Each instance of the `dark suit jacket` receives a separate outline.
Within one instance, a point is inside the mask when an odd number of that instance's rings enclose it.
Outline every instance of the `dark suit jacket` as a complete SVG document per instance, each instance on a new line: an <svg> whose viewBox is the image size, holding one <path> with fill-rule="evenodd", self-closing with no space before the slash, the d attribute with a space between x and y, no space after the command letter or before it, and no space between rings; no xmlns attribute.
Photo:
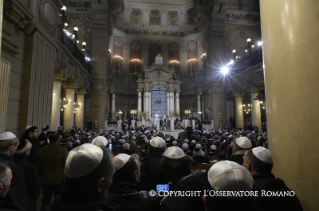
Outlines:
<svg viewBox="0 0 319 211"><path fill-rule="evenodd" d="M41 178L41 184L44 185L52 185L61 184L63 183L64 169L66 160L68 153L67 149L65 147L61 146L57 143L50 143L44 147L40 149L39 148L37 159L37 169Z"/></svg>
<svg viewBox="0 0 319 211"><path fill-rule="evenodd" d="M25 177L23 169L17 165L14 161L12 157L9 156L2 153L0 153L0 162L7 162L12 171L12 178L10 188L8 193L6 197L0 199L0 208L14 209L18 209L18 208L23 211L27 211L31 209L30 208L27 196L25 183L24 178Z"/></svg>

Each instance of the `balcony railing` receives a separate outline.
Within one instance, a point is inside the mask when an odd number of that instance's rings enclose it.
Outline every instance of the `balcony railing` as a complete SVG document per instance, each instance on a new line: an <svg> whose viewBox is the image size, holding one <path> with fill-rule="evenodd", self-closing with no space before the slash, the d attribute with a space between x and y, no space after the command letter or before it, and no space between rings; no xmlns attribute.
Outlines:
<svg viewBox="0 0 319 211"><path fill-rule="evenodd" d="M83 67L85 69L89 72L87 73L91 73L91 66L90 62L87 62L85 58L85 55L78 49L76 44L69 36L64 33L63 29L59 24L58 26L58 38L60 42L66 46L69 51L74 57L74 58L78 60Z"/></svg>

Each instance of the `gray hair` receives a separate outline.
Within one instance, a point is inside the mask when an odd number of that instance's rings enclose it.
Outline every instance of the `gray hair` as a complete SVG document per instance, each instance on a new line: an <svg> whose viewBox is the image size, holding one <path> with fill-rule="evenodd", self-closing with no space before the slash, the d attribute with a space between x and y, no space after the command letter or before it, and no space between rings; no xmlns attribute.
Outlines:
<svg viewBox="0 0 319 211"><path fill-rule="evenodd" d="M17 137L16 137L12 139L2 140L0 140L0 152L6 152L9 148L11 145L15 145L18 144L19 141Z"/></svg>
<svg viewBox="0 0 319 211"><path fill-rule="evenodd" d="M5 184L5 180L6 181L8 176L8 172L7 169L9 168L7 164L8 163L2 162L0 164L0 183L1 183Z"/></svg>

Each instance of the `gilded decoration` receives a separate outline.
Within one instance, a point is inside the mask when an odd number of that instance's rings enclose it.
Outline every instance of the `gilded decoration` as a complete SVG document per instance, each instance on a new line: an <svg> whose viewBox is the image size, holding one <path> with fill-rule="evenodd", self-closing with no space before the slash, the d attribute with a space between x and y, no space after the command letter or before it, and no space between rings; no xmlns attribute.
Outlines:
<svg viewBox="0 0 319 211"><path fill-rule="evenodd" d="M93 2L85 1L80 1L68 0L64 0L62 1L64 5L68 7L68 6L73 7L89 8L91 8L91 3Z"/></svg>
<svg viewBox="0 0 319 211"><path fill-rule="evenodd" d="M178 44L174 43L170 43L169 46L169 51L176 52L180 49L179 48Z"/></svg>
<svg viewBox="0 0 319 211"><path fill-rule="evenodd" d="M169 11L168 14L168 26L179 26L179 16L177 12L178 11Z"/></svg>
<svg viewBox="0 0 319 211"><path fill-rule="evenodd" d="M193 12L193 8L188 10L187 11L185 15L185 21L186 25L193 24L195 23L194 18L192 14Z"/></svg>
<svg viewBox="0 0 319 211"><path fill-rule="evenodd" d="M150 14L149 15L149 24L152 25L161 25L161 15L159 10L151 10Z"/></svg>
<svg viewBox="0 0 319 211"><path fill-rule="evenodd" d="M141 50L141 43L140 42L134 41L133 43L132 41L131 48L131 49L136 50Z"/></svg>
<svg viewBox="0 0 319 211"><path fill-rule="evenodd" d="M196 48L196 44L197 46L196 41L190 41L188 44L188 49L193 50L197 49Z"/></svg>
<svg viewBox="0 0 319 211"><path fill-rule="evenodd" d="M141 29L137 30L133 29L128 29L121 26L116 26L117 29L127 34L136 34L145 35L162 36L166 36L179 37L183 37L192 34L198 33L201 31L199 27L197 27L191 30L188 30L181 32L164 31L160 30L145 30Z"/></svg>
<svg viewBox="0 0 319 211"><path fill-rule="evenodd" d="M247 21L249 23L260 23L260 15L254 14L243 14L235 13L231 12L233 13L226 13L226 17L227 21L233 22L237 22L238 20Z"/></svg>
<svg viewBox="0 0 319 211"><path fill-rule="evenodd" d="M130 22L131 24L142 25L142 19L143 15L141 11L141 9L139 9L133 8L131 12L130 18Z"/></svg>

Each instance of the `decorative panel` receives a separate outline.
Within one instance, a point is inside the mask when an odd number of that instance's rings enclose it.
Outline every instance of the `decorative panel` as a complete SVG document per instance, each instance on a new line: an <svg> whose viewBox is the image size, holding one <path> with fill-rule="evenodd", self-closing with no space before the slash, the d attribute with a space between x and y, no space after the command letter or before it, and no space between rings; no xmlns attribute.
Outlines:
<svg viewBox="0 0 319 211"><path fill-rule="evenodd" d="M160 113L160 118L162 119L164 115L168 113L168 111L166 111L167 107L167 91L165 86L163 85L156 85L152 87L152 92L151 111L151 115L153 118L155 114L158 110Z"/></svg>
<svg viewBox="0 0 319 211"><path fill-rule="evenodd" d="M180 106L181 104L180 113L183 115L181 116L186 116L185 111L186 110L191 110L192 114L190 115L191 117L193 113L196 113L197 109L197 95L180 95Z"/></svg>
<svg viewBox="0 0 319 211"><path fill-rule="evenodd" d="M168 55L169 61L176 60L180 62L180 58L179 45L176 43L170 43L168 46ZM176 65L175 68L175 72L176 74L180 74L180 65Z"/></svg>
<svg viewBox="0 0 319 211"><path fill-rule="evenodd" d="M143 19L142 21L143 17L143 13L142 15L141 9L133 8L131 12L130 18L130 22L131 24L142 25Z"/></svg>
<svg viewBox="0 0 319 211"><path fill-rule="evenodd" d="M152 25L161 25L161 15L159 10L151 10L150 14L149 15L149 24Z"/></svg>
<svg viewBox="0 0 319 211"><path fill-rule="evenodd" d="M132 43L131 41L130 48L130 62L133 59L138 59L142 61L142 45L141 43L137 41L133 41ZM136 66L136 72L139 73L141 72L141 64L137 65ZM130 70L131 72L135 72L135 65L131 64L130 66Z"/></svg>
<svg viewBox="0 0 319 211"><path fill-rule="evenodd" d="M160 43L158 42L152 42L154 43L150 43L149 48L149 63L150 67L154 62L155 64L155 57L156 57L158 53L162 54L162 48Z"/></svg>
<svg viewBox="0 0 319 211"><path fill-rule="evenodd" d="M179 16L177 11L169 11L168 14L168 19L167 17L168 21L168 26L179 26Z"/></svg>

